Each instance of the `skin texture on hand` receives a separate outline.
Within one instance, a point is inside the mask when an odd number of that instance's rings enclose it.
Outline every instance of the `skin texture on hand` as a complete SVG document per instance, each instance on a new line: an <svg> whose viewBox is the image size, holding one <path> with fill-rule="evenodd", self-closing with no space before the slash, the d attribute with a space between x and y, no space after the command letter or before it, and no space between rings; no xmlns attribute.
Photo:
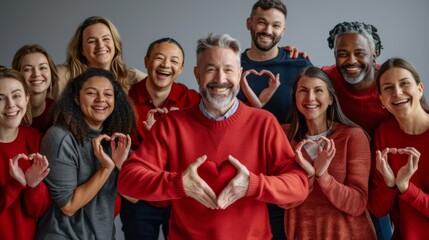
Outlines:
<svg viewBox="0 0 429 240"><path fill-rule="evenodd" d="M216 195L212 189L208 185L198 174L197 168L200 166L206 161L207 157L208 156L204 155L196 159L196 161L189 165L189 167L184 171L183 176L183 185L186 195L196 200L205 206L211 209L217 209L218 207L216 201Z"/></svg>
<svg viewBox="0 0 429 240"><path fill-rule="evenodd" d="M381 173L387 186L391 188L396 186L400 192L400 193L404 193L409 187L409 182L411 178L418 169L418 163L421 155L419 151L412 147L398 149L396 148L385 148L382 152L377 150L376 155L376 166L377 170ZM388 154L404 154L408 155L408 162L399 169L397 173L396 178L388 162Z"/></svg>
<svg viewBox="0 0 429 240"><path fill-rule="evenodd" d="M258 72L253 69L251 69L244 72L241 77L240 84L242 90L252 107L259 108L264 107L272 97L280 85L280 75L278 74L274 75L271 71L265 70ZM268 83L268 87L261 91L258 97L247 83L247 75L252 74L260 76L265 74L269 76Z"/></svg>
<svg viewBox="0 0 429 240"><path fill-rule="evenodd" d="M249 180L250 174L247 168L242 164L235 158L229 155L229 160L233 166L237 167L237 174L226 186L219 195L217 200L218 208L225 209L238 200L246 195L249 185Z"/></svg>

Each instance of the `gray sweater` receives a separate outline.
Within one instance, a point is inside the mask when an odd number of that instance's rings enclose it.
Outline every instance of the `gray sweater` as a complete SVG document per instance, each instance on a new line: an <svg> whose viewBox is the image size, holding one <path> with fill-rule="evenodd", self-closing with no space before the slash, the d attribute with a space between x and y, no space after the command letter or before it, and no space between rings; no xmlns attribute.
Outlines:
<svg viewBox="0 0 429 240"><path fill-rule="evenodd" d="M76 188L80 185L88 181L101 166L94 154L91 139L100 134L101 130L91 130L90 139L82 146L78 144L70 132L58 126L52 126L43 137L41 145L40 153L46 156L49 162L51 171L45 179L51 194L53 200L53 204L40 220L38 226L37 239L81 239L90 240L95 239L106 240L115 238L114 215L115 200L117 195L117 183L118 171L115 167L109 178L94 198L72 216L68 217L61 212L60 208L64 207L71 199ZM103 150L110 155L110 148L107 143Z"/></svg>

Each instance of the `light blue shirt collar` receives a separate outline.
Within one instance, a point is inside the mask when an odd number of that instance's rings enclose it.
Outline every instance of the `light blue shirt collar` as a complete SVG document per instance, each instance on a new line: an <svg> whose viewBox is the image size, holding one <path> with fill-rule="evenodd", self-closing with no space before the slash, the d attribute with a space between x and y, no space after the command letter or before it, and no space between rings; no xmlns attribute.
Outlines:
<svg viewBox="0 0 429 240"><path fill-rule="evenodd" d="M207 110L204 105L203 100L200 101L199 106L200 109L204 116L211 120L215 121L219 121L224 120L228 118L235 113L238 108L239 102L237 98L235 98L232 107L222 116L216 118L211 115Z"/></svg>

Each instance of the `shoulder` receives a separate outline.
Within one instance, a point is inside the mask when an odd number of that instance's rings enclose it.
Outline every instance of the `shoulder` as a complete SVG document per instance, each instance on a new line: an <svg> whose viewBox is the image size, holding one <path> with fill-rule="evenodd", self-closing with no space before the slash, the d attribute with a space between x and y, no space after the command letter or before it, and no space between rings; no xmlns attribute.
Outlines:
<svg viewBox="0 0 429 240"><path fill-rule="evenodd" d="M143 72L136 68L130 67L128 67L127 70L127 84L131 85L139 82L147 77L147 74Z"/></svg>
<svg viewBox="0 0 429 240"><path fill-rule="evenodd" d="M321 70L322 69L326 73L328 74L332 72L336 69L336 65L331 65L329 66L322 66Z"/></svg>
<svg viewBox="0 0 429 240"><path fill-rule="evenodd" d="M32 127L28 127L20 126L19 129L19 135L21 135L25 140L36 141L40 141L42 137L42 135L37 129Z"/></svg>
<svg viewBox="0 0 429 240"><path fill-rule="evenodd" d="M58 76L60 80L64 81L68 79L69 79L70 75L69 69L68 66L67 66L63 64L58 64L57 66L56 64L57 72Z"/></svg>
<svg viewBox="0 0 429 240"><path fill-rule="evenodd" d="M62 127L53 125L55 126L52 126L48 129L43 137L43 142L51 142L49 143L56 142L61 142L65 140L66 139L74 139L73 136L70 131L67 130Z"/></svg>
<svg viewBox="0 0 429 240"><path fill-rule="evenodd" d="M376 130L376 133L385 132L393 132L392 130L400 128L399 127L399 125L395 118L392 117L385 120L379 124Z"/></svg>
<svg viewBox="0 0 429 240"><path fill-rule="evenodd" d="M199 93L193 89L187 87L185 84L174 82L172 86L172 90L171 90L173 94L190 95L199 96Z"/></svg>
<svg viewBox="0 0 429 240"><path fill-rule="evenodd" d="M335 132L335 134L346 136L354 138L367 138L365 133L363 129L360 127L348 126L343 124L337 123L336 122L333 128L333 129Z"/></svg>

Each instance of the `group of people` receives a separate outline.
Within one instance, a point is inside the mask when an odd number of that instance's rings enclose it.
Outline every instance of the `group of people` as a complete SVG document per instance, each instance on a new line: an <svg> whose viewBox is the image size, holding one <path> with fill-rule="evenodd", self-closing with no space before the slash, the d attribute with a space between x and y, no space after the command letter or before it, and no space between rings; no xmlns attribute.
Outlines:
<svg viewBox="0 0 429 240"><path fill-rule="evenodd" d="M376 27L360 22L342 22L329 31L328 46L334 51L335 65L316 67L297 48L277 46L285 32L287 8L280 0L257 0L246 22L252 40L251 47L242 51L239 41L226 34L209 34L197 40L194 74L199 87L198 92L176 81L184 67L185 52L174 38L160 38L149 45L144 61L146 72L125 66L122 56L122 44L118 31L108 19L98 16L89 17L80 24L69 43L65 65L55 65L47 51L40 44L25 45L16 52L10 68L1 66L0 71L0 235L4 239L115 239L115 217L120 214L125 239L158 239L160 228L167 239L422 239L429 233L428 178L425 174L426 142L429 138L429 108L423 96L423 84L415 67L403 58L391 58L380 65L375 62L383 48Z"/></svg>

